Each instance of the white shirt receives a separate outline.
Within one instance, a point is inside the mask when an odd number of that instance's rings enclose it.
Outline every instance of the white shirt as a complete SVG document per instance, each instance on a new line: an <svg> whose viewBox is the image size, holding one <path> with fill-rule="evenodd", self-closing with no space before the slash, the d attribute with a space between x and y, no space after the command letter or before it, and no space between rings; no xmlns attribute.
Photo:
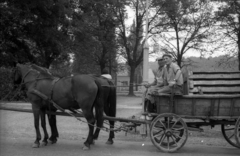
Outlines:
<svg viewBox="0 0 240 156"><path fill-rule="evenodd" d="M108 79L112 79L112 76L109 74L102 74L104 75L100 75Z"/></svg>

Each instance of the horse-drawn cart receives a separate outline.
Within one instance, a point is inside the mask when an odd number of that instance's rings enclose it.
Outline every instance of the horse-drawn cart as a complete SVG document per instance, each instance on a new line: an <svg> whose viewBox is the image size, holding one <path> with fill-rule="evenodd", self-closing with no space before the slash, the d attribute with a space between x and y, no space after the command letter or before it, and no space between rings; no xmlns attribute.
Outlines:
<svg viewBox="0 0 240 156"><path fill-rule="evenodd" d="M188 137L188 130L197 130L202 131L201 126L210 126L221 125L222 133L227 142L236 147L240 148L240 76L240 72L216 72L212 73L206 72L195 72L185 81L185 85L190 86L186 92L184 93L188 95L166 95L168 94L155 95L156 105L157 107L156 112L149 114L154 118L150 126L150 136L154 145L161 150L167 152L173 152L181 148L185 144Z"/></svg>
<svg viewBox="0 0 240 156"><path fill-rule="evenodd" d="M240 148L240 72L216 72L214 73L200 72L198 73L194 73L190 76L185 78L184 89L185 87L185 95L178 95L168 94L154 95L156 103L156 111L151 113L143 113L144 118L136 119L120 118L104 116L105 120L113 121L128 122L133 124L126 124L125 127L116 128L110 127L109 131L123 130L127 127L132 126L137 126L141 125L144 127L150 126L150 130L149 134L152 142L159 150L166 152L173 152L179 150L186 143L188 136L188 130L202 131L201 126L210 126L221 125L221 129L224 137L231 145ZM42 99L51 103L62 112L48 112L48 114L63 115L69 115L77 117L83 117L83 114L73 110L69 113L62 108L51 99L34 87L28 93L36 95ZM36 70L30 69L26 73L22 78L23 80L31 71L36 73L28 83L31 82L36 86L37 80L46 80L46 77L41 78ZM7 110L31 112L30 110L26 110L1 108ZM51 82L47 76L47 80L52 84L57 84L54 78ZM53 87L50 86L50 93L53 93ZM152 117L152 120L147 120L147 116Z"/></svg>

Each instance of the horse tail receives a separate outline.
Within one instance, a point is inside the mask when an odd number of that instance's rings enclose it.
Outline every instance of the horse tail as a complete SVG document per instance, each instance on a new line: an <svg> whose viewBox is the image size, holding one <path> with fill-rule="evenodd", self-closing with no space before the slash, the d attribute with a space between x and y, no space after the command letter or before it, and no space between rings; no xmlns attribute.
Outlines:
<svg viewBox="0 0 240 156"><path fill-rule="evenodd" d="M103 99L103 90L101 85L100 82L98 82L95 78L95 82L98 88L97 96L96 97L94 103L96 113L97 127L101 128L103 124L104 119L103 118L103 110L104 106Z"/></svg>
<svg viewBox="0 0 240 156"><path fill-rule="evenodd" d="M114 117L116 116L116 88L113 82L112 81L108 81L108 82L110 86L110 91L108 100L109 106L109 114L108 114L109 116Z"/></svg>

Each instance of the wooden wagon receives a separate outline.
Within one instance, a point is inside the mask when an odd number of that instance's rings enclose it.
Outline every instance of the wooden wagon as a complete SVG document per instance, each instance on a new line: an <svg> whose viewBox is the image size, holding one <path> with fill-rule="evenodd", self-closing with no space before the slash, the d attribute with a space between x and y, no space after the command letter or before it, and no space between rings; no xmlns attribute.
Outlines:
<svg viewBox="0 0 240 156"><path fill-rule="evenodd" d="M227 142L236 147L240 148L240 72L194 72L193 74L185 78L184 87L184 95L170 95L168 94L154 95L156 103L156 108L155 112L148 114L153 117L153 119L150 125L150 136L153 143L157 148L165 152L173 152L181 148L186 143L188 136L188 130L193 130L202 131L201 126L210 126L221 125L221 130L223 135Z"/></svg>

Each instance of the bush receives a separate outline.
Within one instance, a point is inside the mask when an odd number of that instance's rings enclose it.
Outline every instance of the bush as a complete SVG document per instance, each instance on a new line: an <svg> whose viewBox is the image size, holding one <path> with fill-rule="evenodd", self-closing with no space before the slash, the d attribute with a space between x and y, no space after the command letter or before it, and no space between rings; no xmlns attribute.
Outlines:
<svg viewBox="0 0 240 156"><path fill-rule="evenodd" d="M25 92L23 91L18 91L18 93L17 94L17 90L14 90L13 83L13 79L11 75L12 73L12 69L8 68L0 68L0 99L6 101L6 100L11 101L15 101L24 100L26 99Z"/></svg>

